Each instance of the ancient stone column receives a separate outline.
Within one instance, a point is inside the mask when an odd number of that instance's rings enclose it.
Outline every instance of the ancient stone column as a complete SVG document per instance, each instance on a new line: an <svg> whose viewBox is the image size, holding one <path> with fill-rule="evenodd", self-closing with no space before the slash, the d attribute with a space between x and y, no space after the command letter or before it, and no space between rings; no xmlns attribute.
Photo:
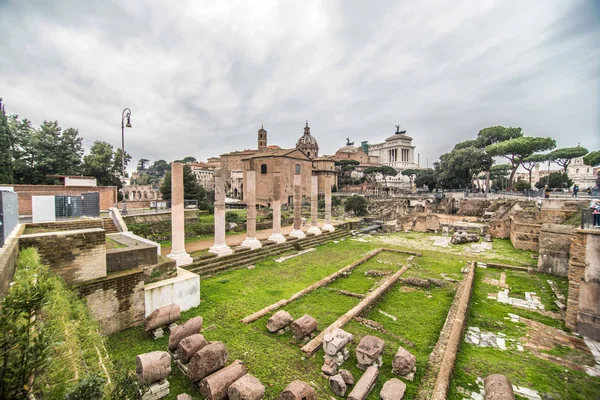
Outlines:
<svg viewBox="0 0 600 400"><path fill-rule="evenodd" d="M294 177L293 198L294 216L293 230L288 236L295 237L299 239L306 237L305 233L301 231L301 174L295 174Z"/></svg>
<svg viewBox="0 0 600 400"><path fill-rule="evenodd" d="M226 244L225 235L225 178L223 174L223 171L220 167L214 170L215 186L214 222L214 245L209 249L209 253L215 254L219 257L229 255L233 253L232 249Z"/></svg>
<svg viewBox="0 0 600 400"><path fill-rule="evenodd" d="M273 241L277 243L282 243L286 241L285 237L281 233L281 176L280 172L273 172L273 200L272 204L273 216L273 226L272 233L267 240Z"/></svg>
<svg viewBox="0 0 600 400"><path fill-rule="evenodd" d="M252 170L248 170L246 173L246 191L245 196L247 207L247 238L240 244L253 250L262 247L261 242L256 237L256 172Z"/></svg>
<svg viewBox="0 0 600 400"><path fill-rule="evenodd" d="M324 178L325 205L325 224L321 228L322 231L327 232L333 232L335 229L331 223L332 201L331 192L331 177L327 174Z"/></svg>
<svg viewBox="0 0 600 400"><path fill-rule="evenodd" d="M178 267L192 263L194 259L185 251L184 212L183 170L183 164L177 163L172 163L171 180L172 187L171 192L172 237L172 249L168 257L174 259Z"/></svg>
<svg viewBox="0 0 600 400"><path fill-rule="evenodd" d="M318 226L318 176L314 174L311 178L311 227L307 231L308 234L319 235L322 233Z"/></svg>

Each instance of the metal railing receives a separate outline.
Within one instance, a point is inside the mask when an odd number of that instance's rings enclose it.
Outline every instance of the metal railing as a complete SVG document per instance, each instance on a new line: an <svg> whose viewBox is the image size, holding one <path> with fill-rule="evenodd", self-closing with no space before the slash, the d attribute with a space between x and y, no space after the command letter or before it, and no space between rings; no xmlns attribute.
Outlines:
<svg viewBox="0 0 600 400"><path fill-rule="evenodd" d="M148 201L148 206L131 208L132 207L128 206L127 211L127 215L155 214L162 213L171 212L172 202L169 200L157 200L155 201ZM184 200L184 208L187 210L198 210L198 200ZM121 204L118 205L121 207Z"/></svg>

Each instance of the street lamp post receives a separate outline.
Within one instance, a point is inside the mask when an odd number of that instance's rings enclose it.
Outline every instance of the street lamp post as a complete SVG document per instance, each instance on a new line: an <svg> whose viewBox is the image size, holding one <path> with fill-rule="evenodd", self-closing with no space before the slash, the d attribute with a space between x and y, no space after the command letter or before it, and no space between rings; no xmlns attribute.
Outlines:
<svg viewBox="0 0 600 400"><path fill-rule="evenodd" d="M131 110L129 108L125 108L122 113L122 121L121 125L122 131L122 186L122 193L123 197L122 215L127 215L127 209L125 192L124 187L125 189L125 163L124 140L124 127L132 128L130 121ZM125 119L128 120L125 125Z"/></svg>

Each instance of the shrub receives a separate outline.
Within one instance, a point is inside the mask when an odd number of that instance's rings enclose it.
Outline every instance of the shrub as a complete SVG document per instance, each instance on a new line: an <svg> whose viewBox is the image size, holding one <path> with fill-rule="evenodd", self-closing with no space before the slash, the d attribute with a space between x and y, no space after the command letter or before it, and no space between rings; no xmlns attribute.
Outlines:
<svg viewBox="0 0 600 400"><path fill-rule="evenodd" d="M347 213L351 211L357 216L363 216L367 214L367 206L368 202L366 198L362 196L358 195L354 195L347 198L344 204L344 209Z"/></svg>
<svg viewBox="0 0 600 400"><path fill-rule="evenodd" d="M518 191L530 190L531 189L531 185L527 181L523 180L518 180L514 185L514 189Z"/></svg>

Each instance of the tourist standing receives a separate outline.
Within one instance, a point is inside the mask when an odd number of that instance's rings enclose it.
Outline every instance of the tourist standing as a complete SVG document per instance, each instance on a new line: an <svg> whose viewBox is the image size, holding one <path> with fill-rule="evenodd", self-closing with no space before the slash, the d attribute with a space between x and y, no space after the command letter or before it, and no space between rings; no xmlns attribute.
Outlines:
<svg viewBox="0 0 600 400"><path fill-rule="evenodd" d="M596 199L591 201L590 208L592 210L593 220L593 227L600 227L600 199Z"/></svg>
<svg viewBox="0 0 600 400"><path fill-rule="evenodd" d="M586 192L590 197L592 196L591 189L589 186L586 190Z"/></svg>
<svg viewBox="0 0 600 400"><path fill-rule="evenodd" d="M572 197L578 198L578 194L579 188L577 184L576 183L573 187L573 192Z"/></svg>

